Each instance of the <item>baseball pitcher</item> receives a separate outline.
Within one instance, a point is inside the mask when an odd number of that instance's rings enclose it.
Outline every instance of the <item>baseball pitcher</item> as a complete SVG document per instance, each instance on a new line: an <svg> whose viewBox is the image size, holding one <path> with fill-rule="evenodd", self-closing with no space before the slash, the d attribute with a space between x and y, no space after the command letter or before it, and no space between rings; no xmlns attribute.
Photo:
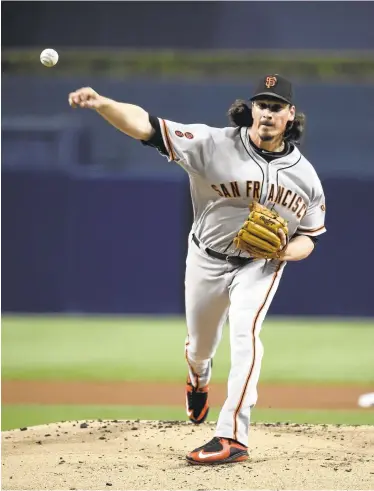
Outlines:
<svg viewBox="0 0 374 491"><path fill-rule="evenodd" d="M185 346L188 374L186 388L186 408L189 419L196 424L204 423L209 411L208 398L213 359L227 318L230 326L231 363L227 398L220 413L214 438L189 453L186 458L189 463L208 465L239 462L248 459L248 437L251 411L257 400L257 389L263 352L260 334L262 324L277 289L287 262L303 260L311 254L320 235L325 232L325 199L321 183L314 168L297 147L304 128L304 116L296 112L291 82L278 75L269 75L262 78L250 101L236 101L228 111L232 126L224 128L215 128L200 124L182 124L150 115L139 106L118 102L100 95L91 88L82 88L68 95L71 107L91 108L125 134L155 148L170 161L178 163L189 175L194 216L189 242L185 279L185 304L188 335Z"/></svg>

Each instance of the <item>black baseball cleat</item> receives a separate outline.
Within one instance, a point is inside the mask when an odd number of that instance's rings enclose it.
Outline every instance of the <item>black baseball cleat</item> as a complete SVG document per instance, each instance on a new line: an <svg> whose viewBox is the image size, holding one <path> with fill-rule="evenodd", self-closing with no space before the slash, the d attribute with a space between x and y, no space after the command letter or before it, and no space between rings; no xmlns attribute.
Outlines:
<svg viewBox="0 0 374 491"><path fill-rule="evenodd" d="M209 413L208 396L209 387L208 385L200 389L195 389L191 382L190 378L188 375L186 386L186 409L187 415L191 421L195 424L199 424L203 423L206 419Z"/></svg>
<svg viewBox="0 0 374 491"><path fill-rule="evenodd" d="M196 389L193 385L191 381L189 374L188 376L186 386L186 411L187 415L191 422L197 425L203 423L206 419L208 415L209 411L208 396L209 389L209 385L202 388ZM213 362L211 360L211 367L213 366Z"/></svg>
<svg viewBox="0 0 374 491"><path fill-rule="evenodd" d="M189 453L186 457L188 463L196 465L215 465L242 462L248 460L249 456L247 447L234 440L220 437L214 437L211 441Z"/></svg>

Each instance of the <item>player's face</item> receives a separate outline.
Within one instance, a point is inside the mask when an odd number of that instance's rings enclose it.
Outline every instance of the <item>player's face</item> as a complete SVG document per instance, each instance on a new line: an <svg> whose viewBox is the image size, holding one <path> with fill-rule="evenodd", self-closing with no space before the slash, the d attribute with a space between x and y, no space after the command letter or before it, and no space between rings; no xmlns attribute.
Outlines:
<svg viewBox="0 0 374 491"><path fill-rule="evenodd" d="M253 127L257 132L259 137L262 141L270 141L278 137L284 133L287 123L294 120L295 116L295 106L292 106L278 99L265 98L255 100L252 105Z"/></svg>

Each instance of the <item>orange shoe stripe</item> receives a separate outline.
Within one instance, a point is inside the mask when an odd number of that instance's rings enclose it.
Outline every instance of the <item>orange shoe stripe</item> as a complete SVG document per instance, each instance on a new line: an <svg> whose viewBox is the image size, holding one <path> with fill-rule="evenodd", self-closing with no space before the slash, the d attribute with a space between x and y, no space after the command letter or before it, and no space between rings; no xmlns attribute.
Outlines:
<svg viewBox="0 0 374 491"><path fill-rule="evenodd" d="M196 421L200 421L205 415L209 407L208 404L208 402L206 402L206 403L198 418L197 417Z"/></svg>

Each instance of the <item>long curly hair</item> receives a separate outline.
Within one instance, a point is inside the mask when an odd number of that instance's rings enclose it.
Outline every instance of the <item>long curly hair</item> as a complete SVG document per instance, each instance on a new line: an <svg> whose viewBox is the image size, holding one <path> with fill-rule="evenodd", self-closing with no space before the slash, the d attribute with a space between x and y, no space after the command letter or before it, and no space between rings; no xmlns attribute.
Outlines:
<svg viewBox="0 0 374 491"><path fill-rule="evenodd" d="M228 115L231 125L236 127L239 126L251 127L253 123L252 110L247 101L238 98L231 106L228 111ZM296 113L294 121L289 121L286 126L286 129L284 133L284 139L297 145L299 144L305 128L306 116L302 113Z"/></svg>

